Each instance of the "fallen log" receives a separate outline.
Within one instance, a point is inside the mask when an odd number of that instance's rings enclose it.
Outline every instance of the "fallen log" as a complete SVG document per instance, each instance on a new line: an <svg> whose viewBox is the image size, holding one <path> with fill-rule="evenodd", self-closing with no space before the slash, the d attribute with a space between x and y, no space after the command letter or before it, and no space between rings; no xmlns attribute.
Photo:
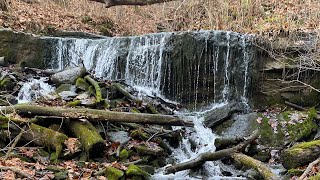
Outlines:
<svg viewBox="0 0 320 180"><path fill-rule="evenodd" d="M98 133L96 129L91 123L87 121L83 122L79 121L70 121L70 122L69 126L71 131L80 141L82 146L88 157L86 158L93 157L97 157L102 154L103 154L105 145L104 141L100 134Z"/></svg>
<svg viewBox="0 0 320 180"><path fill-rule="evenodd" d="M277 175L272 172L270 168L260 161L246 155L241 153L234 153L233 152L232 157L235 161L239 162L244 165L251 168L255 169L258 172L263 176L265 180L280 180L280 179Z"/></svg>
<svg viewBox="0 0 320 180"><path fill-rule="evenodd" d="M47 116L56 116L74 119L84 118L90 121L97 121L120 122L141 123L150 124L168 125L175 126L193 126L193 123L189 121L185 121L179 117L167 115L135 113L117 112L82 108L74 109L70 108L48 107L33 105L16 105L14 106L4 106L0 107L0 111L3 113L9 113L16 112L20 114L34 115Z"/></svg>
<svg viewBox="0 0 320 180"><path fill-rule="evenodd" d="M241 143L234 147L214 152L207 152L199 154L195 159L190 160L186 162L175 165L170 166L165 169L165 174L168 174L177 172L182 171L188 169L192 169L200 166L207 161L213 161L218 160L223 158L227 158L232 156L232 154L240 151L256 139L258 138L258 131L255 131L246 141Z"/></svg>
<svg viewBox="0 0 320 180"><path fill-rule="evenodd" d="M54 161L59 157L63 149L64 142L69 138L65 135L56 131L31 123L29 126L29 130L24 133L23 133L22 137L27 140L35 143L42 146L50 147L56 150L56 152L52 155L50 159Z"/></svg>

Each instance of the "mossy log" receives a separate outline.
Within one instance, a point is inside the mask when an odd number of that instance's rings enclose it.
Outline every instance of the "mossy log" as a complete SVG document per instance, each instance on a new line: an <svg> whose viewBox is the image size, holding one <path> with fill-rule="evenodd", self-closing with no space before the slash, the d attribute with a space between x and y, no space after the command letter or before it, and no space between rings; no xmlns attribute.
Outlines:
<svg viewBox="0 0 320 180"><path fill-rule="evenodd" d="M317 159L320 155L320 140L314 140L316 141L305 142L297 144L296 144L290 148L287 149L282 152L281 158L283 165L286 169L290 169L305 165Z"/></svg>
<svg viewBox="0 0 320 180"><path fill-rule="evenodd" d="M48 107L33 105L16 105L14 106L6 106L0 107L0 111L4 113L16 112L20 114L34 115L47 116L55 116L64 117L72 119L76 119L83 118L87 119L90 121L98 121L121 122L140 123L151 124L167 125L176 126L193 126L193 123L189 121L185 121L179 117L167 115L153 114L134 113L118 112L81 108L77 109L67 108L52 107Z"/></svg>
<svg viewBox="0 0 320 180"><path fill-rule="evenodd" d="M104 141L100 134L98 133L96 129L91 123L87 121L83 122L81 121L70 121L70 126L69 124L70 129L77 138L79 139L82 146L85 152L92 157L96 157L102 154L105 146Z"/></svg>
<svg viewBox="0 0 320 180"><path fill-rule="evenodd" d="M241 143L234 147L214 152L207 152L199 154L195 159L190 160L186 162L175 165L170 166L165 169L165 173L168 174L177 172L182 171L188 169L192 169L200 166L207 161L212 161L219 160L219 159L231 157L232 155L233 154L240 151L256 139L258 138L258 131L255 131L245 142Z"/></svg>
<svg viewBox="0 0 320 180"><path fill-rule="evenodd" d="M239 162L245 166L252 168L259 172L264 178L266 180L280 180L280 179L277 175L273 173L269 167L268 167L263 163L262 162L255 159L244 154L240 153L234 153L233 152L232 157L235 161Z"/></svg>
<svg viewBox="0 0 320 180"><path fill-rule="evenodd" d="M30 141L31 141L39 145L53 148L56 152L55 153L51 158L51 160L56 160L60 155L63 149L63 145L64 143L68 138L66 135L38 125L31 123L29 126L29 130L24 133L23 133L22 137L27 140Z"/></svg>
<svg viewBox="0 0 320 180"><path fill-rule="evenodd" d="M98 82L93 79L88 75L83 78L88 81L88 82L94 86L96 93L95 92L96 98L96 102L100 104L101 102L101 105L104 101L104 99L102 97L101 89L98 83Z"/></svg>

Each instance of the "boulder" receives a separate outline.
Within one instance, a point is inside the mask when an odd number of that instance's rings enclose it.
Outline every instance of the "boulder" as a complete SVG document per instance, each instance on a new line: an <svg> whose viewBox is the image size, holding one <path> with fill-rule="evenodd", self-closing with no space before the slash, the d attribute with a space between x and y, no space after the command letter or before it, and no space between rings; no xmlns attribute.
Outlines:
<svg viewBox="0 0 320 180"><path fill-rule="evenodd" d="M230 102L224 106L208 111L204 116L204 122L205 126L209 127L213 127L224 122L226 120L231 117L231 115L237 112L241 112L243 108L242 108L240 104L236 102Z"/></svg>
<svg viewBox="0 0 320 180"><path fill-rule="evenodd" d="M86 71L87 70L83 67L73 67L75 68L70 68L57 73L52 75L51 77L51 81L58 85L63 84L74 84L78 78L83 77L85 75Z"/></svg>

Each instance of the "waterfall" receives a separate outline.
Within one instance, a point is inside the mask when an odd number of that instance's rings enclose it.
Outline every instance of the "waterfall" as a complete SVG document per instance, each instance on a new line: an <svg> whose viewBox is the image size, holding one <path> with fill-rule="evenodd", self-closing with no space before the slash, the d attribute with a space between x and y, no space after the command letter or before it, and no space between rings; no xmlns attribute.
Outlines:
<svg viewBox="0 0 320 180"><path fill-rule="evenodd" d="M190 112L179 112L180 115L193 121L195 125L194 129L187 128L188 137L184 138L179 148L174 151L173 155L177 162L182 162L195 157L200 153L215 150L214 141L216 137L212 131L202 125L204 110L217 108L227 104L231 100L241 102L249 106L249 93L252 58L253 54L251 49L250 36L232 32L216 31L200 31L194 32L159 33L141 36L98 39L52 38L54 49L47 67L61 69L68 66L76 66L80 63L84 64L88 72L98 78L116 80L124 80L126 84L130 85L140 91L153 96L160 96L172 101L182 103ZM191 179L187 171L180 172L175 175L163 175L163 169L159 169L158 173L154 175L154 179ZM207 177L215 177L219 179L221 173L219 167L212 162L207 162L204 167ZM196 150L192 152L189 138L193 138L198 145Z"/></svg>
<svg viewBox="0 0 320 180"><path fill-rule="evenodd" d="M56 47L52 53L48 67L53 68L62 69L68 66L76 66L82 63L91 74L98 78L116 80L124 80L126 84L133 86L138 90L150 95L161 96L188 106L188 109L198 110L213 103L218 103L227 102L231 99L241 101L247 101L248 89L250 82L251 46L248 40L250 36L232 32L216 31L200 31L198 32L183 32L151 34L142 36L126 37L120 37L100 39L55 38L52 38L52 47Z"/></svg>

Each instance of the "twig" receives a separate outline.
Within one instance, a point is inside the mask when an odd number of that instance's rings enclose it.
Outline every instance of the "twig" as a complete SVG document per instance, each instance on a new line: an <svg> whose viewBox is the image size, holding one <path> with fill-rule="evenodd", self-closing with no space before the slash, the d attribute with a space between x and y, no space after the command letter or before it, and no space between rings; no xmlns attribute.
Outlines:
<svg viewBox="0 0 320 180"><path fill-rule="evenodd" d="M32 177L26 173L24 173L21 169L13 167L5 166L0 166L0 170L10 170L22 176L23 177L27 178L28 179L32 179Z"/></svg>
<svg viewBox="0 0 320 180"><path fill-rule="evenodd" d="M22 135L25 131L27 126L25 124L24 126L21 130L19 134L15 137L15 139L13 143L8 150L4 158L5 160L8 159L8 156L9 158L12 151L15 147L20 139Z"/></svg>
<svg viewBox="0 0 320 180"><path fill-rule="evenodd" d="M319 158L309 164L307 168L306 168L304 172L299 178L299 180L303 180L308 174L312 169L312 167L320 162L320 156Z"/></svg>

